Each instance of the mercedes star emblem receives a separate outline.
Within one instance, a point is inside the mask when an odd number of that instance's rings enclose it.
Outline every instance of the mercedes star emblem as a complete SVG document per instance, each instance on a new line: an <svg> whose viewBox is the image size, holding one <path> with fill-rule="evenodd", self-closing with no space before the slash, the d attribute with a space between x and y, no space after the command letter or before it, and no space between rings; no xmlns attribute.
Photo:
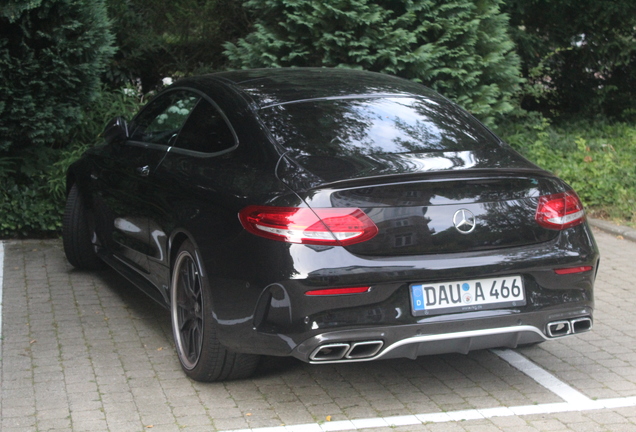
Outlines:
<svg viewBox="0 0 636 432"><path fill-rule="evenodd" d="M476 220L474 214L470 211L466 209L461 209L454 213L453 222L455 227L459 233L464 234L469 234L475 229L476 225Z"/></svg>

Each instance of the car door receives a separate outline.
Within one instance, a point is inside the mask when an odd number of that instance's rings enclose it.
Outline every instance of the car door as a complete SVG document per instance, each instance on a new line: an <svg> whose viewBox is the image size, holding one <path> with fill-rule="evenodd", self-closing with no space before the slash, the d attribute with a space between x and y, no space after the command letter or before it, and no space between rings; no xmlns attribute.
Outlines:
<svg viewBox="0 0 636 432"><path fill-rule="evenodd" d="M150 198L156 211L149 223L149 230L152 252L149 256L149 264L155 285L161 286L162 280L166 280L170 262L166 252L168 239L174 229L184 229L197 240L197 233L201 230L213 232L219 224L223 230L226 218L236 220L236 214L220 203L222 195L231 189L231 183L235 181L234 168L238 162L232 152L238 145L237 136L222 112L208 97L203 96L198 102L180 132L177 138L156 170Z"/></svg>
<svg viewBox="0 0 636 432"><path fill-rule="evenodd" d="M107 246L117 259L151 280L148 256L154 254L151 245L150 221L155 219L156 207L151 197L156 193L155 171L176 139L179 132L200 97L195 93L184 90L177 90L164 93L148 104L130 124L130 135L125 143L111 146L92 176L99 185L95 188L98 192L96 218L100 237L106 239Z"/></svg>

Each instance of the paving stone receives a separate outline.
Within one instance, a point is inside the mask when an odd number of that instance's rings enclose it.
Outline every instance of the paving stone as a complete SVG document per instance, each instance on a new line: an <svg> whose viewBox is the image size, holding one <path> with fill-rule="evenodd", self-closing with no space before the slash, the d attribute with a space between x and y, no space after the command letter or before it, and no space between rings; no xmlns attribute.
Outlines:
<svg viewBox="0 0 636 432"><path fill-rule="evenodd" d="M288 425L313 423L315 419L308 411L301 408L302 409L275 409L276 414L282 423Z"/></svg>
<svg viewBox="0 0 636 432"><path fill-rule="evenodd" d="M114 421L107 421L108 431L127 432L139 432L144 430L148 431L152 431L155 429L151 428L149 429L145 427L147 425L143 425L139 422L128 422L115 419Z"/></svg>
<svg viewBox="0 0 636 432"><path fill-rule="evenodd" d="M560 398L490 352L425 357L414 360L401 359L359 364L309 366L290 358L266 361L252 380L211 384L194 383L185 377L175 356L168 313L148 300L114 272L77 272L66 263L58 240L41 241L5 242L0 424L3 431L54 430L129 431L228 430L321 422L368 418L562 402ZM631 319L636 306L630 283L636 278L636 244L599 232L596 237L603 256L597 280L594 331L520 350L519 353L592 399L636 396L636 323ZM601 410L546 414L538 416L512 416L463 421L365 429L359 431L526 431L636 431L636 407Z"/></svg>

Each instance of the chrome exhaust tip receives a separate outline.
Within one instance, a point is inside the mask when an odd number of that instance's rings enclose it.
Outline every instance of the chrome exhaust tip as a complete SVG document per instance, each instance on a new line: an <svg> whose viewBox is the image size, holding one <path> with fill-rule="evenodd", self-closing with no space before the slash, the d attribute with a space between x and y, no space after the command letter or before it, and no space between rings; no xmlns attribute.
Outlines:
<svg viewBox="0 0 636 432"><path fill-rule="evenodd" d="M315 361L330 361L339 360L343 358L350 350L350 344L346 343L335 343L333 344L328 344L320 346L314 350L310 356L310 360Z"/></svg>
<svg viewBox="0 0 636 432"><path fill-rule="evenodd" d="M582 317L552 322L547 325L547 333L550 338L558 337L585 332L592 329L592 321L591 317L587 316L586 317Z"/></svg>
<svg viewBox="0 0 636 432"><path fill-rule="evenodd" d="M351 347L347 353L346 352L345 358L350 359L359 359L372 357L376 355L381 349L383 345L383 341L365 341L361 342L356 342L351 344Z"/></svg>
<svg viewBox="0 0 636 432"><path fill-rule="evenodd" d="M384 342L380 340L374 340L372 341L365 341L346 343L335 343L322 345L316 348L309 357L310 360L318 362L325 361L351 360L360 359L365 359L373 357L382 349Z"/></svg>
<svg viewBox="0 0 636 432"><path fill-rule="evenodd" d="M592 319L589 317L580 317L582 318L577 318L570 321L572 329L572 333L580 333L588 331L592 329Z"/></svg>
<svg viewBox="0 0 636 432"><path fill-rule="evenodd" d="M569 320L565 320L558 321L552 322L547 325L547 330L548 336L553 338L555 337L559 337L568 335L572 333L572 326Z"/></svg>

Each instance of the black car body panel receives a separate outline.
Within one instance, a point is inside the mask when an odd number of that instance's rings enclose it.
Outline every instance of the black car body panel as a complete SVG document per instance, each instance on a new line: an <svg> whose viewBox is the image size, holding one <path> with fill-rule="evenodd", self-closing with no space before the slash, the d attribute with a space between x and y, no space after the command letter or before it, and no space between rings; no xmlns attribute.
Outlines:
<svg viewBox="0 0 636 432"><path fill-rule="evenodd" d="M160 102L179 90L191 96L189 112L170 136L161 136L145 118L160 105L151 103L128 125L130 139L93 148L69 168L68 185L77 184L88 205L96 248L103 259L166 307L170 307L171 270L178 247L186 238L196 246L201 269L209 280L213 304L207 314L218 326L217 336L222 345L237 352L272 355L291 355L308 362L353 361L448 352L539 342L560 334L549 325L566 321L568 332L590 330L593 311L593 286L600 255L586 222L560 230L545 228L534 220L541 197L564 193L570 189L563 181L531 164L458 107L428 89L405 80L372 73L322 69L229 71L180 81L153 99ZM336 103L329 122L336 124L343 109L372 106L381 100L415 103L438 133L411 151L367 151L361 139L353 146L319 148L294 128L294 110L304 110L298 121L306 123L312 110ZM376 225L379 233L369 240L345 246L290 243L257 236L246 230L238 216L244 208L255 205L282 208L360 208ZM445 314L414 309L413 286L494 279L505 287L505 278L523 284L524 300L508 304L467 306ZM198 132L188 121L201 114L203 104L216 113L214 130L223 129L223 143L206 151L181 142L215 140ZM322 289L364 287L365 292L342 295L310 295ZM458 229L460 217L472 217L469 232ZM555 269L585 268L572 273L556 274ZM454 122L438 127L433 125L450 119ZM327 115L322 108L316 118Z"/></svg>

